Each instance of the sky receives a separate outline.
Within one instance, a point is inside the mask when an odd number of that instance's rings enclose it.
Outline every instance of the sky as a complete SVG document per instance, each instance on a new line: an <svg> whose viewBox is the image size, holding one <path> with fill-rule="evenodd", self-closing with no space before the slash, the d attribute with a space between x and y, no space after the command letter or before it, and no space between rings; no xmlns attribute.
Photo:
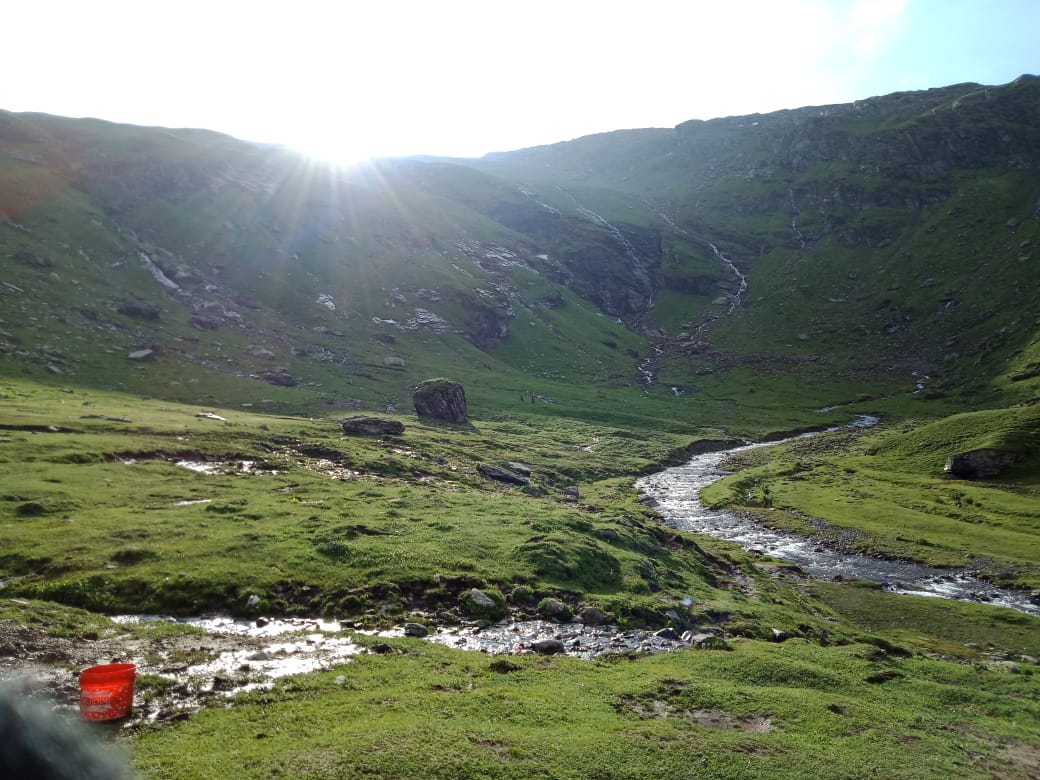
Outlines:
<svg viewBox="0 0 1040 780"><path fill-rule="evenodd" d="M1024 73L1040 73L1040 0L266 0L36 0L9 4L3 12L4 44L0 50L0 108L168 127L203 127L254 141L285 144L322 158L348 163L365 157L423 154L467 157L543 144L622 128L671 127L684 121L850 101L890 92L972 82L1001 85Z"/></svg>

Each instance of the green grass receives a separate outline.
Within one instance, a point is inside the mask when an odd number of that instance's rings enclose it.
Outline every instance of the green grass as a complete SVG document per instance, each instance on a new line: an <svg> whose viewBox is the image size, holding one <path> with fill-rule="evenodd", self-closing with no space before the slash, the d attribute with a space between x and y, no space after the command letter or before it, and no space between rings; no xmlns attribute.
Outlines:
<svg viewBox="0 0 1040 780"><path fill-rule="evenodd" d="M1018 612L984 605L935 598L906 596L883 592L873 585L806 580L804 590L810 595L828 605L839 615L863 630L886 637L898 645L938 657L957 658L983 663L997 654L1016 661L1024 656L1040 658L1040 620Z"/></svg>
<svg viewBox="0 0 1040 780"><path fill-rule="evenodd" d="M0 618L79 638L112 630L94 611L248 609L353 615L373 624L399 621L409 609L456 609L460 593L477 584L505 595L511 607L549 595L599 606L631 625L714 625L738 637L734 652L583 662L519 658L512 674L492 672L487 659L404 641L390 657L365 656L338 672L299 678L135 740L135 759L146 776L715 777L1029 777L1038 764L1035 695L1036 620L993 608L900 597L852 584L791 582L726 543L667 531L631 491L632 476L680 459L689 442L843 423L856 413L880 413L887 427L864 435L843 432L744 457L745 470L705 491L711 501L750 508L772 524L807 532L805 515L856 531L858 550L974 569L1006 586L1040 587L1036 435L1040 381L1036 185L1025 150L1037 148L1033 79L981 92L971 85L871 100L836 110L686 123L673 130L625 131L463 164L384 163L346 177L287 153L200 131L162 131L30 115L0 115L0 462L0 575L5 593L63 603L4 601ZM412 387L440 375L466 386L470 425L422 424L410 415ZM1006 447L1021 456L1015 471L985 484L941 479L946 456L975 447ZM389 413L408 426L399 441L342 438L334 418L356 409ZM742 305L730 315L713 302L734 280L707 249L710 241L732 256L750 283ZM258 462L257 473L196 474L174 465L177 458ZM530 465L528 491L480 477L478 463ZM654 344L664 347L657 386L643 388L636 368ZM184 290L167 294L138 260L143 250ZM158 304L157 321L119 312L132 298ZM614 233L581 209L598 212L636 245L640 269ZM284 366L297 385L277 388L258 375ZM444 319L437 328L413 324L419 308ZM131 364L127 352L155 347L155 361ZM769 718L770 732L742 730L756 718ZM766 645L775 627L798 639ZM1017 674L991 665L1014 654ZM227 423L194 417L201 408L223 415Z"/></svg>
<svg viewBox="0 0 1040 780"><path fill-rule="evenodd" d="M780 645L749 641L736 644L734 651L690 651L638 659L623 658L586 662L569 659L512 658L502 674L488 658L415 642L392 642L393 654L361 656L339 670L287 680L272 691L238 698L231 709L208 709L163 733L141 733L133 742L134 765L148 778L177 778L209 773L246 777L606 778L753 777L802 776L841 778L870 774L888 778L987 777L999 767L1018 777L1002 757L1005 745L1037 746L1038 711L1034 699L1035 675L990 672L922 659L888 659L867 644L825 649L796 640ZM883 671L893 678L879 685L865 681Z"/></svg>
<svg viewBox="0 0 1040 780"><path fill-rule="evenodd" d="M628 500L621 512L612 477L645 471L678 453L685 439L671 434L646 434L556 418L515 417L451 427L405 418L406 434L394 440L343 436L335 421L220 410L228 422L196 418L197 408L101 393L67 393L20 385L0 402L4 469L0 490L0 578L15 577L8 591L106 611L193 611L220 606L242 612L250 594L262 597L264 610L354 612L387 603L454 601L461 589L488 583L506 591L521 583L545 594L565 592L629 612L641 605L671 604L687 594L729 600L709 584L708 563L695 546L666 550L645 508ZM480 476L477 464L522 461L532 470L530 494ZM602 505L573 506L563 492L571 484L602 498ZM223 473L199 474L175 464L178 459L214 463ZM613 529L617 541L604 541L596 530ZM248 472L237 465L245 459L256 465Z"/></svg>

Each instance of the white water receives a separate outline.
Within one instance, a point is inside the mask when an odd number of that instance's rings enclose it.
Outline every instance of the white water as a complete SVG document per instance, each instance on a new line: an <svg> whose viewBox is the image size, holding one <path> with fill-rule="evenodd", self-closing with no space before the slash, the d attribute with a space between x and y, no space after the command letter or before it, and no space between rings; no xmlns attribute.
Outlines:
<svg viewBox="0 0 1040 780"><path fill-rule="evenodd" d="M747 289L747 278L737 267L732 260L717 248L713 243L709 242L708 244L718 260L726 266L738 279L739 283L737 292L731 297L729 306L727 310L727 314L732 314L741 303L742 297Z"/></svg>
<svg viewBox="0 0 1040 780"><path fill-rule="evenodd" d="M800 248L805 249L805 242L802 234L797 225L797 217L800 212L795 202L793 189L789 188L788 193L791 210L791 220L790 225L794 238L799 242Z"/></svg>
<svg viewBox="0 0 1040 780"><path fill-rule="evenodd" d="M893 592L989 603L1040 616L1040 607L1032 603L1027 592L998 588L975 577L966 570L945 569L900 561L880 559L832 550L807 537L777 531L751 521L736 513L706 508L699 500L700 490L728 474L720 469L720 462L730 454L783 442L771 442L694 456L688 463L642 478L636 482L637 488L648 498L667 523L678 529L724 539L801 566L813 576L827 578L857 578L883 584L886 590ZM877 419L862 418L852 425L869 428Z"/></svg>

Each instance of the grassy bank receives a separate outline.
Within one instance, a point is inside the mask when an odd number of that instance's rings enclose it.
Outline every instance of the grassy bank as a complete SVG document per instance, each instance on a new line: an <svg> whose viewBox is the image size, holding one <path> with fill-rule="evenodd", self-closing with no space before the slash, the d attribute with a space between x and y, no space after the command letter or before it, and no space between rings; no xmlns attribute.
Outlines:
<svg viewBox="0 0 1040 780"><path fill-rule="evenodd" d="M1040 522L1036 439L1040 407L1033 406L965 413L930 422L908 422L869 433L840 432L777 447L751 451L729 461L740 472L705 489L704 499L715 506L747 507L770 525L827 539L847 529L855 532L851 547L858 552L910 559L940 566L967 566L995 582L1014 587L1040 588ZM1011 463L998 477L978 480L947 479L942 468L950 455L986 448L1006 453Z"/></svg>
<svg viewBox="0 0 1040 780"><path fill-rule="evenodd" d="M989 671L919 658L895 659L866 644L825 649L799 640L777 645L750 641L737 644L733 651L688 651L647 658L607 658L594 662L526 657L496 660L411 641L398 641L389 654L361 656L345 667L289 681L271 691L241 698L231 710L210 709L169 731L136 737L133 761L150 778L184 778L213 774L238 777L635 778L857 777L914 778L1025 777L1037 755L1036 675Z"/></svg>

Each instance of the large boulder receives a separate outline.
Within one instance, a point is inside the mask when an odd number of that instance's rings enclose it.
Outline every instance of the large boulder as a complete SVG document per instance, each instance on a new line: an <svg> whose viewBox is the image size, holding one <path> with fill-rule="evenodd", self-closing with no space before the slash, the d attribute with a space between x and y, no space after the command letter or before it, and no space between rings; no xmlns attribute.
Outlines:
<svg viewBox="0 0 1040 780"><path fill-rule="evenodd" d="M404 431L404 425L398 421L366 416L356 416L340 420L344 433L379 436L386 435L401 435Z"/></svg>
<svg viewBox="0 0 1040 780"><path fill-rule="evenodd" d="M944 471L948 477L964 479L990 479L998 476L1009 467L1015 463L1018 458L1014 453L990 448L982 448L952 455L948 459L944 467Z"/></svg>
<svg viewBox="0 0 1040 780"><path fill-rule="evenodd" d="M427 417L455 423L463 423L467 421L467 407L464 389L460 383L449 379L439 378L424 381L413 390L413 401L416 412L421 417Z"/></svg>

